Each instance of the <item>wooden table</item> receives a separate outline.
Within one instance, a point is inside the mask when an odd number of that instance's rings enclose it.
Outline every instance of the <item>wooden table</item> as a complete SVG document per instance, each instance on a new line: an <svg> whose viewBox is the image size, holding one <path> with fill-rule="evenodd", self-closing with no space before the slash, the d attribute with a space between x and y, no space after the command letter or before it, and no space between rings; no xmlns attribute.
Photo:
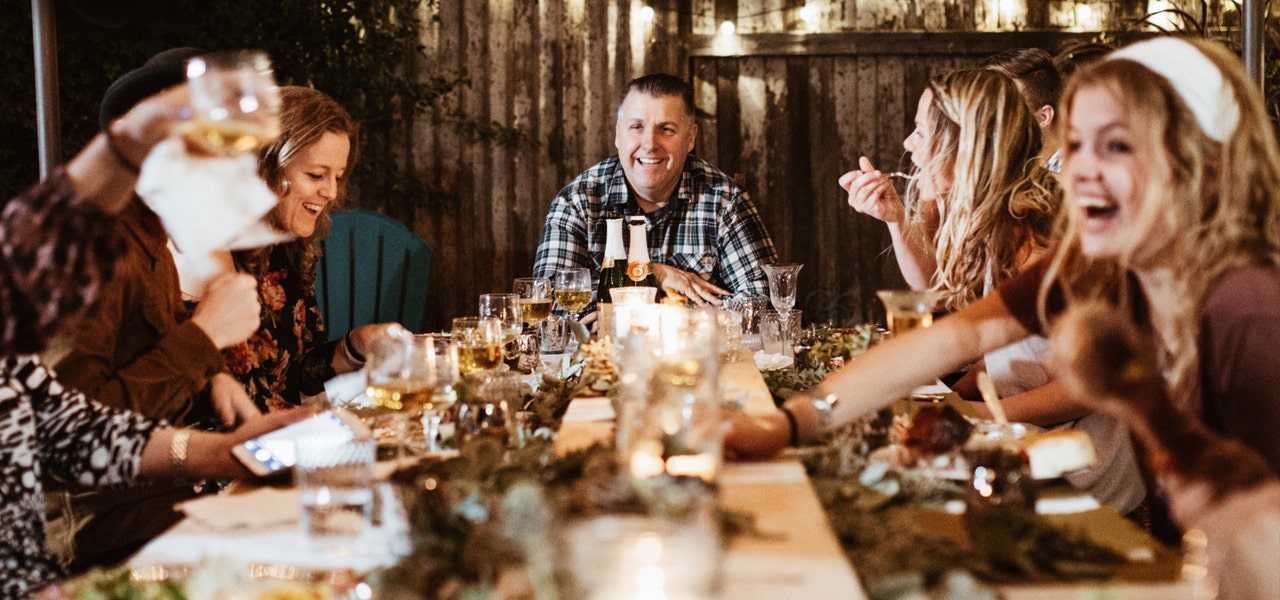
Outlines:
<svg viewBox="0 0 1280 600"><path fill-rule="evenodd" d="M824 511L800 462L790 452L768 461L726 463L718 483L724 508L751 514L764 537L739 536L725 549L721 598L726 599L834 598L860 600L866 598L858 577L831 530ZM395 563L395 556L384 552L368 556L339 558L321 556L303 546L296 522L231 532L211 530L188 519L152 542L130 561L131 566L191 562L206 556L230 554L247 561L270 561L314 568L342 565L362 570ZM1046 600L1090 598L1109 598L1178 600L1195 598L1193 584L1176 580L1168 583L1109 583L1058 585L1001 585L1003 597L1013 600ZM564 419L557 445L563 450L613 436L613 411L607 399L575 399ZM739 397L750 414L776 410L762 377L750 361L723 365L721 376L727 397ZM391 549L397 537L407 535L407 530L383 530ZM391 528L404 527L393 520Z"/></svg>

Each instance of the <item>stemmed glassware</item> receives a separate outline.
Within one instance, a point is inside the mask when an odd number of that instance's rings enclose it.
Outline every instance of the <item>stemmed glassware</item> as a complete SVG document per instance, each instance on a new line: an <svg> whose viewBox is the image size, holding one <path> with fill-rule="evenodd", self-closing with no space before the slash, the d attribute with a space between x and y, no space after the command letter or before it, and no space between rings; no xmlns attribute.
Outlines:
<svg viewBox="0 0 1280 600"><path fill-rule="evenodd" d="M233 155L255 151L276 138L280 131L279 111L281 103L279 89L274 78L270 61L264 52L252 50L204 54L194 57L187 62L187 74L193 118L182 126L181 135L186 143L217 155Z"/></svg>
<svg viewBox="0 0 1280 600"><path fill-rule="evenodd" d="M551 290L552 292L551 282L549 278L528 277L514 279L513 292L519 296L522 319L527 326L534 327L550 316L552 305Z"/></svg>
<svg viewBox="0 0 1280 600"><path fill-rule="evenodd" d="M389 417L395 433L398 459L404 457L407 444L409 424L428 413L435 414L451 406L456 400L452 387L456 379L456 360L449 342L430 335L414 335L407 332L397 332L375 342L366 362L367 395L375 405L374 414L380 418Z"/></svg>
<svg viewBox="0 0 1280 600"><path fill-rule="evenodd" d="M590 304L592 293L590 272L585 268L566 268L555 270L552 281L555 301L563 310L568 312L575 321L580 320L579 313Z"/></svg>
<svg viewBox="0 0 1280 600"><path fill-rule="evenodd" d="M775 310L784 315L789 315L796 302L798 275L803 266L802 264L772 264L763 266L768 282L771 302ZM790 319L785 317L782 321L783 332L782 336L784 340L791 340Z"/></svg>
<svg viewBox="0 0 1280 600"><path fill-rule="evenodd" d="M459 369L463 375L497 368L503 357L502 346L503 334L501 321L495 317L478 317L472 316L455 318L452 322L451 337L457 352Z"/></svg>
<svg viewBox="0 0 1280 600"><path fill-rule="evenodd" d="M939 293L929 290L880 290L875 293L885 306L887 325L891 335L899 335L913 329L926 328L932 324L933 318L933 311L939 298Z"/></svg>
<svg viewBox="0 0 1280 600"><path fill-rule="evenodd" d="M523 331L523 321L520 304L520 295L512 293L487 293L480 295L478 308L480 317L493 317L500 320L504 344L511 344Z"/></svg>

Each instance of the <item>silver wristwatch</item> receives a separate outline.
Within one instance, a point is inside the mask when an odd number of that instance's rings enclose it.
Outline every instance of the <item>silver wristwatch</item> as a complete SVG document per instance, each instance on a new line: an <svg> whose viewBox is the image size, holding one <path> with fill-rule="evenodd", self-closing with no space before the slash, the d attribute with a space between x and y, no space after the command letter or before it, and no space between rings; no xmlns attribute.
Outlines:
<svg viewBox="0 0 1280 600"><path fill-rule="evenodd" d="M821 429L825 430L830 426L833 420L833 411L839 397L834 393L825 390L819 385L809 390L808 395L810 395L812 404L817 413Z"/></svg>

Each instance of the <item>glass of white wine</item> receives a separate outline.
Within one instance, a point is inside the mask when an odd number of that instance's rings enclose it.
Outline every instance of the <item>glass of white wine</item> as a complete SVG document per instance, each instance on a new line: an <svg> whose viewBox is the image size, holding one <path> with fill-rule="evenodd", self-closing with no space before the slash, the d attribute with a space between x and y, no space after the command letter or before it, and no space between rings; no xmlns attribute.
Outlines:
<svg viewBox="0 0 1280 600"><path fill-rule="evenodd" d="M529 277L525 278L515 278L512 291L519 296L522 318L525 324L536 329L538 324L550 316L552 307L552 288L550 278Z"/></svg>
<svg viewBox="0 0 1280 600"><path fill-rule="evenodd" d="M387 424L393 428L397 458L404 458L409 436L408 429L411 423L420 422L423 413L445 410L457 399L452 393L441 393L442 390L451 391L455 376L456 363L452 359L448 340L442 340L430 335L413 335L406 332L387 336L375 343L366 363L367 395L373 403L371 413L360 416L375 418L375 428L384 431Z"/></svg>
<svg viewBox="0 0 1280 600"><path fill-rule="evenodd" d="M880 290L875 293L885 305L887 325L891 335L900 335L910 330L930 327L933 320L933 312L939 296L935 291L923 290Z"/></svg>
<svg viewBox="0 0 1280 600"><path fill-rule="evenodd" d="M501 323L504 344L511 344L522 332L523 319L520 303L520 296L513 293L488 293L480 295L478 308L480 317L496 317Z"/></svg>
<svg viewBox="0 0 1280 600"><path fill-rule="evenodd" d="M592 285L590 271L585 268L565 268L556 270L553 275L552 281L555 303L568 313L574 321L580 320L580 312L590 304L592 296Z"/></svg>
<svg viewBox="0 0 1280 600"><path fill-rule="evenodd" d="M500 365L503 357L502 346L503 335L501 321L494 317L469 316L452 319L451 337L458 356L458 368L463 375L495 369Z"/></svg>
<svg viewBox="0 0 1280 600"><path fill-rule="evenodd" d="M194 57L186 63L192 116L180 129L182 137L187 144L210 154L228 156L252 152L274 140L280 133L280 92L274 77L270 61L264 52L255 49L205 54Z"/></svg>

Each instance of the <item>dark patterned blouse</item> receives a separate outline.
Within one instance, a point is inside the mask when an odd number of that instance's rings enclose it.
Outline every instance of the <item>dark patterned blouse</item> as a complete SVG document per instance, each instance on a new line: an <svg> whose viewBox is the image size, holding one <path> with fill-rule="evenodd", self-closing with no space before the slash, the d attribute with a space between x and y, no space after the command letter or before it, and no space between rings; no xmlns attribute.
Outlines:
<svg viewBox="0 0 1280 600"><path fill-rule="evenodd" d="M164 423L93 403L78 392L64 388L34 354L43 350L59 322L80 312L91 301L110 274L121 247L115 221L76 195L60 169L44 182L8 203L0 217L0 400L0 598L25 598L64 574L45 545L43 476L77 485L96 487L126 484L137 478L142 450L153 431Z"/></svg>
<svg viewBox="0 0 1280 600"><path fill-rule="evenodd" d="M313 395L323 391L323 383L335 375L331 362L337 342L328 342L313 286L305 285L297 270L289 261L285 247L281 245L272 249L266 271L259 279L259 297L262 308L260 329L245 342L223 350L227 369L245 385L249 395L263 411L300 405L302 394Z"/></svg>

